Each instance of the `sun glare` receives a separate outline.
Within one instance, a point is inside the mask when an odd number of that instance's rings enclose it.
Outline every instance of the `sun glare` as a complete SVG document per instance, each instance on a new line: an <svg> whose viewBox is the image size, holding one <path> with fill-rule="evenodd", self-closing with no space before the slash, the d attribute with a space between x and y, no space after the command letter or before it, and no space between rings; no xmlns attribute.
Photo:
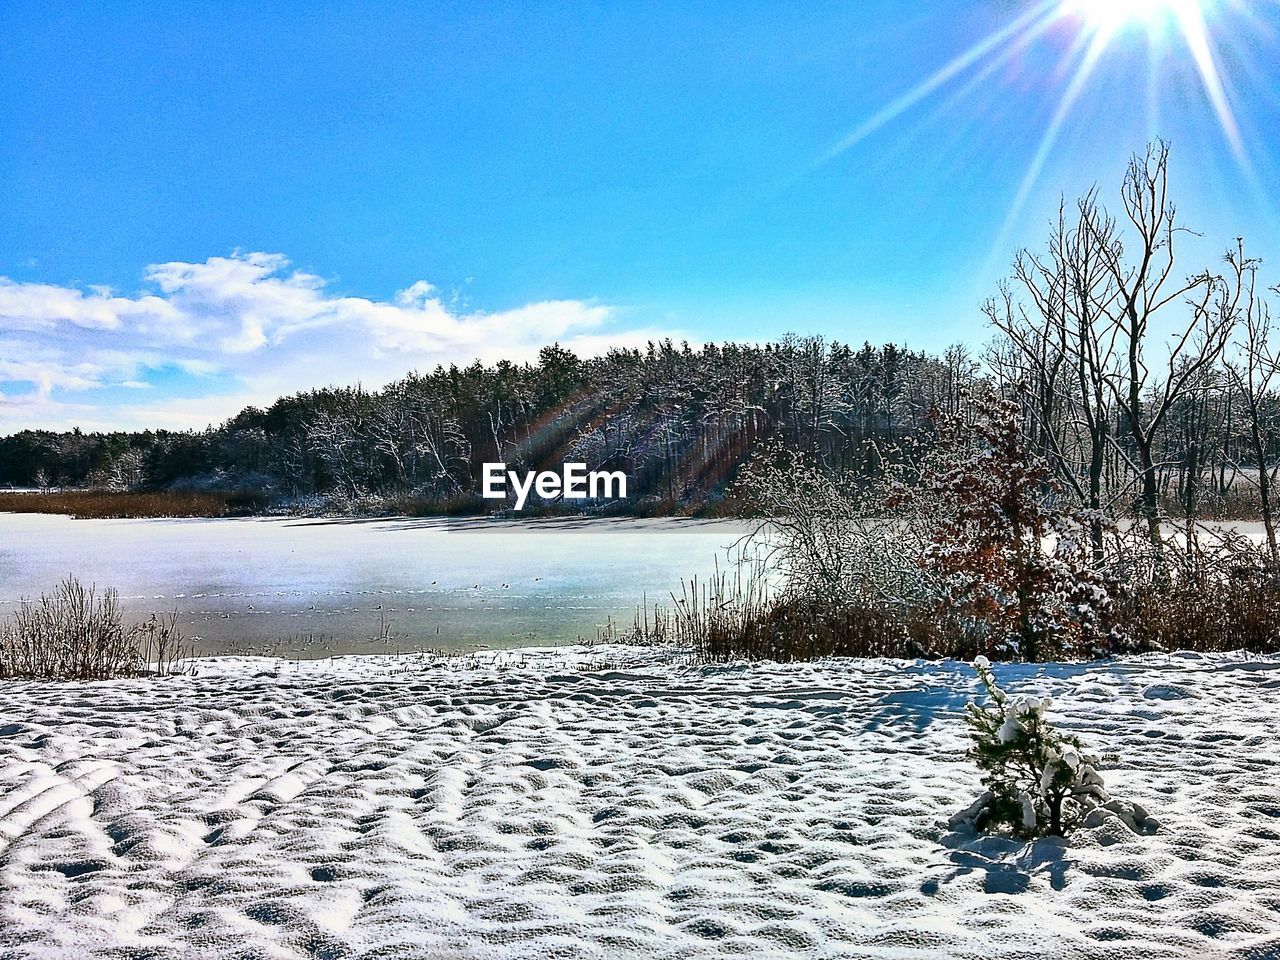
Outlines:
<svg viewBox="0 0 1280 960"><path fill-rule="evenodd" d="M1197 0L1067 0L1063 4L1063 12L1078 18L1090 29L1109 34L1130 26L1139 25L1151 29L1171 19L1180 24L1185 17L1201 15Z"/></svg>
<svg viewBox="0 0 1280 960"><path fill-rule="evenodd" d="M1101 81L1099 67L1113 54L1134 60L1145 51L1148 92L1158 89L1163 72L1174 69L1178 58L1193 68L1204 96L1242 173L1255 190L1262 191L1233 110L1229 87L1220 70L1218 48L1225 25L1222 15L1226 6L1239 12L1240 0L1041 0L1025 5L1020 14L996 29L868 118L815 161L815 167L828 162L922 102L967 77L971 87L1016 61L1035 43L1050 35L1067 37L1067 53L1053 75L1061 78L1061 86L1043 134L1013 199L994 251L1000 250L1036 184L1067 123L1093 85ZM1258 6L1280 7L1280 0L1250 0ZM1145 105L1151 117L1153 99Z"/></svg>
<svg viewBox="0 0 1280 960"><path fill-rule="evenodd" d="M1118 34L1130 27L1144 27L1151 40L1169 29L1179 38L1199 74L1205 94L1212 106L1228 143L1241 162L1245 162L1244 149L1214 53L1209 23L1211 0L1063 0L1058 17L1073 17L1081 22L1086 33L1093 34L1090 45L1095 57L1114 42L1119 42Z"/></svg>

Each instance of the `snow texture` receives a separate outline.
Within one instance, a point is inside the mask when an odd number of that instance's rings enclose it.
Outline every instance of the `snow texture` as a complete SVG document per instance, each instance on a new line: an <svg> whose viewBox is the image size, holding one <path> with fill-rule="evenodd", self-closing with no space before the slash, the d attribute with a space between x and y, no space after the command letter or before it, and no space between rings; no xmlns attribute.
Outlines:
<svg viewBox="0 0 1280 960"><path fill-rule="evenodd" d="M1146 836L1101 817L1071 837L1028 844L950 829L948 820L981 794L976 769L965 760L964 704L978 692L968 664L833 660L813 664L693 666L652 651L578 647L448 660L366 657L296 663L248 658L200 660L197 676L75 684L10 683L0 687L0 957L261 958L426 957L1027 957L1136 958L1280 956L1280 783L1274 747L1280 737L1280 658L1156 655L1100 665L997 666L999 682L1013 694L1053 695L1055 721L1123 762L1104 770L1109 787L1157 816L1161 829Z"/></svg>

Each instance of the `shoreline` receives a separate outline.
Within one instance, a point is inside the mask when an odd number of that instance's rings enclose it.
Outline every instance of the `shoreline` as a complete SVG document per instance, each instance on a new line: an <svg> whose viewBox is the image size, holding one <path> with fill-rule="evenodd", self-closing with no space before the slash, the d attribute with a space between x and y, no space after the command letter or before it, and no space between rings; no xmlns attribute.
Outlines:
<svg viewBox="0 0 1280 960"><path fill-rule="evenodd" d="M447 503L417 505L411 510L397 509L343 512L305 503L306 497L272 501L267 494L255 491L106 491L82 488L50 490L0 489L0 513L6 512L73 516L77 519L253 519L275 517L358 520L392 518L435 519L477 519L492 517L522 522L540 519L653 519L750 520L743 515L697 509L660 511L645 502L628 509L627 501L617 501L615 506L573 507L539 504L522 511L510 506L490 507L478 499L460 505ZM381 499L403 508L405 499L392 495Z"/></svg>

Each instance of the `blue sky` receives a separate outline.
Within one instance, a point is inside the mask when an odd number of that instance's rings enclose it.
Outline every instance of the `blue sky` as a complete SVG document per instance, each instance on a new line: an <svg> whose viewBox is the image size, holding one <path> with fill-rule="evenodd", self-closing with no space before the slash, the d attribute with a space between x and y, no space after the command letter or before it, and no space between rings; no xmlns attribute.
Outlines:
<svg viewBox="0 0 1280 960"><path fill-rule="evenodd" d="M1012 0L863 0L857 3L436 4L49 4L17 1L0 8L0 183L0 432L27 426L198 426L287 390L359 380L372 385L439 361L530 357L543 339L558 339L586 352L667 333L692 340L763 339L795 331L932 348L987 339L979 310L1019 245L1039 243L1057 200L1099 184L1112 199L1127 156L1156 134L1172 141L1174 195L1189 226L1188 267L1211 264L1237 234L1269 262L1280 262L1277 178L1280 162L1280 7L1271 0L1078 0L1040 5L1046 27L1026 44L1007 39L893 117L882 111L987 37L1038 9ZM1201 18L1241 149L1234 149L1173 10L1190 8ZM1027 173L1083 56L1081 42L1105 29L1107 40L1034 178ZM842 150L839 144L877 115L886 121ZM1134 16L1103 23L1118 6Z"/></svg>

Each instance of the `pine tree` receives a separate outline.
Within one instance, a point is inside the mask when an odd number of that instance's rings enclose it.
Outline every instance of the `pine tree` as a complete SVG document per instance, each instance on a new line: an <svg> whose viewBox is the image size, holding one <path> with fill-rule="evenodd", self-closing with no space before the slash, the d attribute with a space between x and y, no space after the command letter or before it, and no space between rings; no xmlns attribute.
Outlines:
<svg viewBox="0 0 1280 960"><path fill-rule="evenodd" d="M1099 759L1087 753L1078 737L1057 731L1044 715L1051 705L1049 698L1025 697L1010 698L996 683L988 660L981 656L973 663L992 705L987 708L970 703L966 717L974 741L968 755L981 769L986 792L973 806L952 820L954 824L967 821L980 830L996 831L1007 830L1022 837L1062 836L1079 824L1090 811L1112 802L1096 769Z"/></svg>

